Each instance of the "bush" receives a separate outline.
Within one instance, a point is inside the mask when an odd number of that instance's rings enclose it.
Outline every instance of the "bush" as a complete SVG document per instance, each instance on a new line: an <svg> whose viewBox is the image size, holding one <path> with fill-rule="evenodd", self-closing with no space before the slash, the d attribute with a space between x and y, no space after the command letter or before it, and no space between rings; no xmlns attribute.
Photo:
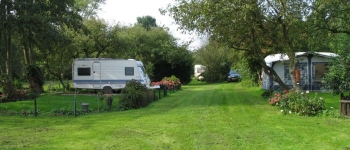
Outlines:
<svg viewBox="0 0 350 150"><path fill-rule="evenodd" d="M171 89L175 88L177 89L181 89L181 84L180 79L173 75L170 77L165 77L159 82L152 82L151 84L152 86L157 85L164 85L168 88L166 89Z"/></svg>
<svg viewBox="0 0 350 150"><path fill-rule="evenodd" d="M281 108L281 112L285 114L290 113L296 113L300 115L307 116L315 116L323 112L324 108L324 104L325 102L322 97L318 97L316 93L314 98L310 98L307 93L297 93L293 91L286 91L286 90L282 92L284 93L275 93L274 96L269 99L269 103L272 105L278 106Z"/></svg>
<svg viewBox="0 0 350 150"><path fill-rule="evenodd" d="M268 93L269 95L273 93L273 95L269 100L269 104L273 105L274 106L279 106L279 105L282 100L287 98L291 93L291 92L286 91L288 90L284 90L283 93L278 92L274 92ZM267 95L266 93L265 96Z"/></svg>
<svg viewBox="0 0 350 150"><path fill-rule="evenodd" d="M121 92L119 100L117 106L119 110L123 110L134 109L147 106L147 105L153 101L153 96L154 96L151 91L147 89L146 86L135 80L131 80L133 81L128 82L125 87Z"/></svg>
<svg viewBox="0 0 350 150"><path fill-rule="evenodd" d="M13 99L15 98L16 90L15 86L12 81L11 81L9 76L6 74L4 74L0 76L0 89L2 89L2 97L6 97L8 99Z"/></svg>
<svg viewBox="0 0 350 150"><path fill-rule="evenodd" d="M23 83L18 79L14 79L13 83L16 89L23 89Z"/></svg>

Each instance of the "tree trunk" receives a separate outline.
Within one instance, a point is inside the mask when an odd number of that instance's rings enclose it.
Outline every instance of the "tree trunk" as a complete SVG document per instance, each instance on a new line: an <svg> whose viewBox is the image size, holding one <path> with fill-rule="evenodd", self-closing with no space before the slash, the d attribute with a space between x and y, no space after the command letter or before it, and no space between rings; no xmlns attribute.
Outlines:
<svg viewBox="0 0 350 150"><path fill-rule="evenodd" d="M12 70L12 52L11 41L11 37L10 33L7 33L7 36L5 37L6 39L6 51L7 49L6 54L6 72L9 76L10 81L11 80Z"/></svg>
<svg viewBox="0 0 350 150"><path fill-rule="evenodd" d="M4 65L5 67L6 65L6 58L4 57L5 55L5 49L4 44L5 46L4 40L5 42L4 33L5 33L4 30L4 26L2 23L0 26L0 61L1 59L0 64L0 74L2 74L6 72ZM5 6L3 1L0 1L0 22L5 22L4 19L5 21L4 15L5 17L4 9L5 11Z"/></svg>
<svg viewBox="0 0 350 150"><path fill-rule="evenodd" d="M23 40L22 38L24 47L23 50L23 52L25 60L25 64L30 65L34 64L33 63L32 59L31 44L30 45L31 41L31 35L30 31L27 31L28 33L27 32L25 36L26 36ZM26 31L25 29L24 32L26 32Z"/></svg>
<svg viewBox="0 0 350 150"><path fill-rule="evenodd" d="M289 90L289 89L285 84L280 78L273 68L270 67L266 65L266 62L262 59L261 61L260 59L260 64L263 68L264 72L272 79L280 85L283 90Z"/></svg>
<svg viewBox="0 0 350 150"><path fill-rule="evenodd" d="M45 65L48 72L48 73L57 78L62 85L63 89L66 90L68 89L68 85L65 84L63 80L63 73L60 74L62 75L60 75L56 73L52 70L50 68L49 62L50 61L46 60L46 65Z"/></svg>
<svg viewBox="0 0 350 150"><path fill-rule="evenodd" d="M63 78L64 77L58 76L57 76L59 80L62 85L63 90L67 90L68 88L66 84L64 83Z"/></svg>
<svg viewBox="0 0 350 150"><path fill-rule="evenodd" d="M6 72L8 75L10 81L12 81L12 49L11 42L12 44L11 33L12 35L11 28L11 24L10 26L11 20L11 11L10 13L11 8L11 4L7 3L6 11L5 14L6 16L5 21L6 19L5 28L6 32L5 30L6 52Z"/></svg>
<svg viewBox="0 0 350 150"><path fill-rule="evenodd" d="M289 72L291 79L293 87L295 91L295 92L299 93L300 91L300 85L296 80L296 76L295 72L296 66L298 63L297 59L296 58L295 53L289 53L291 54L287 54L289 58L290 63L289 64Z"/></svg>

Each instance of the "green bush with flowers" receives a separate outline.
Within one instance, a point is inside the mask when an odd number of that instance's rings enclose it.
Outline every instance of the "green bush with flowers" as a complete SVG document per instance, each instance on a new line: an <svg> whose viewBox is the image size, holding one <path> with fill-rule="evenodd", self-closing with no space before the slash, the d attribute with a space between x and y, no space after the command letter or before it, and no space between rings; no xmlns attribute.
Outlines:
<svg viewBox="0 0 350 150"><path fill-rule="evenodd" d="M153 82L152 81L151 86L157 86L155 85L164 86L168 89L181 89L181 84L180 79L173 75L170 77L164 77L161 81L157 82Z"/></svg>
<svg viewBox="0 0 350 150"><path fill-rule="evenodd" d="M322 113L325 108L324 104L325 102L323 98L322 97L318 97L316 92L315 97L309 97L309 96L308 92L304 93L298 93L292 90L288 91L286 90L281 93L276 92L269 100L269 104L273 105L274 106L278 106L281 108L281 112L285 114L292 113L296 113L303 116L315 116Z"/></svg>

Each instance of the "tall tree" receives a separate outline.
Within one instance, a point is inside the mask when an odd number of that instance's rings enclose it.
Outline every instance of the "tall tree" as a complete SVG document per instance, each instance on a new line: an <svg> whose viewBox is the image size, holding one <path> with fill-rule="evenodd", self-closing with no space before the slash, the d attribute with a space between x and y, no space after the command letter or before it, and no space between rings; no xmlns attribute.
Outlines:
<svg viewBox="0 0 350 150"><path fill-rule="evenodd" d="M0 23L0 39L1 45L6 45L1 47L1 51L6 52L6 57L4 57L6 64L6 72L9 76L10 81L12 76L13 56L18 54L13 50L21 49L23 52L23 56L25 65L29 66L29 70L38 70L37 61L38 59L37 54L43 51L46 51L47 46L42 46L53 44L55 41L55 35L47 34L53 31L58 31L61 26L64 25L74 28L80 27L81 18L78 13L77 9L75 9L75 0L45 1L21 0L4 0L0 2ZM28 76L29 82L31 84L36 84L29 87L38 87L35 91L42 92L42 78L39 76L36 78ZM39 75L33 73L29 75Z"/></svg>
<svg viewBox="0 0 350 150"><path fill-rule="evenodd" d="M234 1L226 0L213 1L209 0L198 1L194 0L177 0L175 4L162 11L163 14L169 13L175 20L179 24L181 29L188 30L210 35L212 39L228 44L232 49L245 51L255 58L267 74L285 89L287 88L272 68L266 65L264 59L267 55L277 53L286 53L290 59L290 64L289 73L291 77L294 88L299 89L295 79L295 65L298 61L295 57L295 52L307 49L307 39L308 34L306 18L311 12L311 0L268 0L264 1L256 0L238 0Z"/></svg>
<svg viewBox="0 0 350 150"><path fill-rule="evenodd" d="M349 92L350 92L350 74L349 76L350 68L350 49L350 43L349 45L347 41L348 41L350 37L347 35L344 35L347 36L347 37L343 39L347 39L342 44L338 44L334 45L334 48L337 48L339 56L334 57L330 59L329 70L324 79L325 83L327 83L327 84L334 94L343 94ZM339 36L344 36L343 34Z"/></svg>
<svg viewBox="0 0 350 150"><path fill-rule="evenodd" d="M76 31L74 38L73 36L74 43L78 45L77 46L79 53L79 57L91 58L92 57L96 58L103 57L109 57L108 54L109 48L111 47L112 41L112 29L107 24L104 20L98 19L97 19L93 17L92 18L84 20L84 28L80 29L77 33Z"/></svg>
<svg viewBox="0 0 350 150"><path fill-rule="evenodd" d="M12 67L12 53L13 55L12 46L12 35L15 31L14 30L15 22L15 17L13 14L14 6L14 2L10 0L2 0L4 1L0 1L0 23L1 21L0 28L0 42L1 48L0 46L0 51L3 51L2 55L3 54L4 54L2 59L4 60L5 68L4 72L8 75L8 79L12 80L11 79Z"/></svg>
<svg viewBox="0 0 350 150"><path fill-rule="evenodd" d="M221 44L214 41L210 41L210 43L204 47L195 52L194 53L197 62L202 65L206 66L206 68L204 76L204 81L209 82L221 82L227 79L227 74L228 74L230 70L231 65L232 65L230 60L229 59L229 48Z"/></svg>
<svg viewBox="0 0 350 150"><path fill-rule="evenodd" d="M141 26L136 25L132 27L126 27L121 29L118 36L117 42L124 43L118 47L122 50L119 52L119 56L123 58L133 58L141 61L145 63L147 72L150 76L153 81L159 81L164 77L174 75L179 78L182 82L187 83L190 81L192 65L193 59L191 53L186 49L186 45L178 45L175 38L171 35L170 35L166 29L159 27L151 28L149 31Z"/></svg>
<svg viewBox="0 0 350 150"><path fill-rule="evenodd" d="M156 20L156 19L150 16L145 16L141 17L137 17L137 24L141 25L143 27L148 30L150 30L151 27L157 27Z"/></svg>
<svg viewBox="0 0 350 150"><path fill-rule="evenodd" d="M342 94L350 91L350 83L349 85L350 78L349 74L350 68L349 69L350 62L350 58L349 51L350 45L348 44L350 39L350 5L349 1L343 0L334 0L330 1L326 0L315 0L314 5L314 11L312 14L311 18L314 19L314 25L318 31L322 31L326 30L330 33L327 37L331 39L329 45L330 49L336 53L340 55L330 59L329 72L325 77L325 81L334 94Z"/></svg>
<svg viewBox="0 0 350 150"><path fill-rule="evenodd" d="M47 42L43 42L39 45L38 45L41 51L37 52L37 58L40 58L40 62L37 63L45 69L46 77L60 81L61 85L62 85L63 89L67 89L69 86L69 84L64 82L65 77L70 76L71 78L71 65L73 61L73 56L77 50L74 44L72 44L73 35L70 33L74 32L66 26L62 26L59 30L51 30L50 32L46 32L47 35L42 37L50 36L54 38L54 42L49 40L47 44ZM46 41L43 38L42 41Z"/></svg>
<svg viewBox="0 0 350 150"><path fill-rule="evenodd" d="M315 20L315 26L322 30L327 30L333 33L341 33L350 34L350 18L349 14L350 12L350 8L349 1L339 0L334 0L330 1L326 0L315 0L314 3L314 9L313 16Z"/></svg>
<svg viewBox="0 0 350 150"><path fill-rule="evenodd" d="M105 4L105 0L75 0L76 4L76 7L79 11L80 16L81 16L86 19L88 19L92 17L95 17L97 13L97 10L99 10L101 4Z"/></svg>

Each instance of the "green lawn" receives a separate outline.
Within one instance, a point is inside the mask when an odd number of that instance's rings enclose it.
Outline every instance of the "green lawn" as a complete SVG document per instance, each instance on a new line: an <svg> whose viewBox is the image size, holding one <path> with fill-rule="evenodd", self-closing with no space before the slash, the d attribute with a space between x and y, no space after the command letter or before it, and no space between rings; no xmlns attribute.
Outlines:
<svg viewBox="0 0 350 150"><path fill-rule="evenodd" d="M119 112L108 112L87 114L76 117L68 116L53 117L46 115L39 115L39 117L9 116L0 116L0 149L153 149L255 149L306 149L310 150L331 149L350 149L350 137L349 130L350 120L342 117L306 117L293 114L283 115L277 107L270 106L267 101L260 96L262 92L259 88L244 88L238 83L222 83L218 84L192 84L183 86L183 90L174 93L153 103L145 108ZM339 108L339 98L326 93L320 93L326 100L327 107ZM62 102L66 99L73 102L73 96L63 96ZM47 95L39 98L46 97L46 101L55 101ZM91 103L97 102L96 97L91 97Z"/></svg>

